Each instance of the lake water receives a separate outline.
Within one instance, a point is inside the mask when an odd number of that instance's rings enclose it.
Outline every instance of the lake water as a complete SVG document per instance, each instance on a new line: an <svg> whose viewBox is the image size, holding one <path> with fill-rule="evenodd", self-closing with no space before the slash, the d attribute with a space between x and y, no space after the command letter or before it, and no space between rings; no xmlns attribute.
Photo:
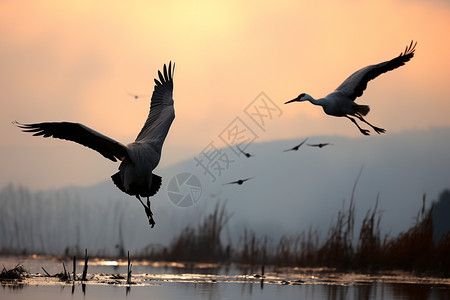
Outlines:
<svg viewBox="0 0 450 300"><path fill-rule="evenodd" d="M450 299L450 279L419 277L404 273L394 272L378 275L371 275L352 273L338 273L325 269L296 269L292 268L276 269L266 267L263 278L259 277L261 270L231 266L198 265L189 267L179 264L132 262L132 285L126 285L127 261L89 261L87 282L61 282L58 278L45 276L41 266L50 274L62 273L62 262L36 257L32 258L0 257L0 263L8 269L20 263L32 274L21 283L2 283L0 290L0 299L120 299L256 299L260 300L271 299L435 299ZM80 260L77 266L77 275L81 275L84 262ZM72 272L72 262L66 260L65 265L68 271Z"/></svg>

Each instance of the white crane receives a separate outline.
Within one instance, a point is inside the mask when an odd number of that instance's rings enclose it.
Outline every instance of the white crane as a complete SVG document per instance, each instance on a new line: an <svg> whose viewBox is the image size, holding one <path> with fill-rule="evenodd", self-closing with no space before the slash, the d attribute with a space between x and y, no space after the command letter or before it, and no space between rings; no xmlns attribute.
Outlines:
<svg viewBox="0 0 450 300"><path fill-rule="evenodd" d="M158 71L159 80L154 79L155 85L151 100L149 116L135 141L126 146L79 123L61 122L51 122L28 124L14 123L25 132L31 132L35 136L52 137L72 141L93 149L114 162L118 159L122 161L118 172L111 176L114 183L120 190L132 196L136 196L145 209L150 226L153 228L155 224L149 198L157 193L161 185L162 177L152 173L160 161L162 147L172 122L175 117L173 102L173 77L175 65L169 64L168 69L164 63L163 73ZM140 197L147 197L147 204L143 203Z"/></svg>
<svg viewBox="0 0 450 300"><path fill-rule="evenodd" d="M311 96L305 93L300 94L298 97L285 103L308 101L315 105L320 105L326 114L338 117L346 117L352 121L364 135L369 135L369 130L363 129L359 126L355 119L350 116L354 116L371 127L378 133L384 133L385 129L373 126L362 117L368 114L370 109L368 105L359 105L354 102L356 98L361 96L366 88L369 81L384 73L395 69L403 65L411 59L414 55L416 43L412 41L410 45L406 47L405 51L395 58L375 65L370 65L355 72L342 83L335 91L320 99L315 99Z"/></svg>

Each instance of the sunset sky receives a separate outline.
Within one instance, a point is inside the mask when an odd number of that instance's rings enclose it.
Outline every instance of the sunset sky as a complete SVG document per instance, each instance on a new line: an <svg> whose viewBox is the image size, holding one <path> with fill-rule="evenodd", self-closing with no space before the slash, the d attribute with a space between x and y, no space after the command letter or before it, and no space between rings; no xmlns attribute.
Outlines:
<svg viewBox="0 0 450 300"><path fill-rule="evenodd" d="M421 1L417 0L341 1L108 1L17 1L1 0L0 5L0 80L1 108L0 112L1 158L0 188L12 182L36 189L56 188L69 185L90 185L108 179L118 166L91 150L67 141L47 140L22 133L11 122L15 120L25 123L52 121L66 121L79 122L125 144L134 141L148 114L150 96L153 90L153 79L164 63L175 61L174 94L176 117L164 146L160 168L197 155L213 140L219 146L225 146L219 136L237 117L254 131L258 142L321 135L362 136L356 127L347 120L326 116L320 108L306 103L282 104L303 92L319 98L331 92L351 74L362 67L394 58L413 40L418 41L415 57L403 67L382 75L370 83L359 103L372 106L367 119L375 125L386 129L388 134L418 129L450 126L450 37L450 2L446 0ZM250 119L247 109L262 93L277 110L262 128ZM146 95L136 100L127 93Z"/></svg>

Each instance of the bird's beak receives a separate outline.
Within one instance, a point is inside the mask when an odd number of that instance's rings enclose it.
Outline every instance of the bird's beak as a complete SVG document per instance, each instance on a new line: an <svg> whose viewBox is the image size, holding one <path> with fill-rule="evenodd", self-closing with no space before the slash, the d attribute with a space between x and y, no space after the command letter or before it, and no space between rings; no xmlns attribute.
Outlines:
<svg viewBox="0 0 450 300"><path fill-rule="evenodd" d="M286 104L297 101L297 98L293 99L289 101L285 102L285 104Z"/></svg>

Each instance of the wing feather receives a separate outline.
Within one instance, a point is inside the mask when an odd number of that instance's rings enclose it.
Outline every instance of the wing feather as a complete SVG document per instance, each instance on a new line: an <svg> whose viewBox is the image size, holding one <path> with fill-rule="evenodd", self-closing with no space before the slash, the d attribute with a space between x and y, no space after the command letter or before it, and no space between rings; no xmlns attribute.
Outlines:
<svg viewBox="0 0 450 300"><path fill-rule="evenodd" d="M138 135L135 141L143 141L155 143L162 147L162 145L166 137L172 122L175 117L173 103L173 77L175 65L170 63L169 61L168 70L166 65L164 65L162 74L160 70L158 73L159 81L154 79L155 83L154 90L152 95L149 115L142 129Z"/></svg>
<svg viewBox="0 0 450 300"><path fill-rule="evenodd" d="M377 64L368 66L359 70L354 73L343 82L336 90L337 91L342 93L349 97L350 99L354 100L362 95L364 91L367 87L367 83L380 75L384 73L395 69L403 65L411 59L414 55L416 43L411 41L410 45L406 47L404 52L394 59Z"/></svg>
<svg viewBox="0 0 450 300"><path fill-rule="evenodd" d="M161 71L158 71L158 75L161 83L164 83L165 81L165 79L162 74Z"/></svg>
<svg viewBox="0 0 450 300"><path fill-rule="evenodd" d="M169 78L167 71L167 68L165 64L164 64L163 68L164 76L165 78Z"/></svg>
<svg viewBox="0 0 450 300"><path fill-rule="evenodd" d="M116 159L122 160L130 155L128 155L127 147L120 143L106 136L79 123L63 122L50 122L30 124L22 124L14 121L15 125L22 129L23 132L33 133L33 136L42 136L45 138L50 137L72 141L93 149L112 161L117 161Z"/></svg>

